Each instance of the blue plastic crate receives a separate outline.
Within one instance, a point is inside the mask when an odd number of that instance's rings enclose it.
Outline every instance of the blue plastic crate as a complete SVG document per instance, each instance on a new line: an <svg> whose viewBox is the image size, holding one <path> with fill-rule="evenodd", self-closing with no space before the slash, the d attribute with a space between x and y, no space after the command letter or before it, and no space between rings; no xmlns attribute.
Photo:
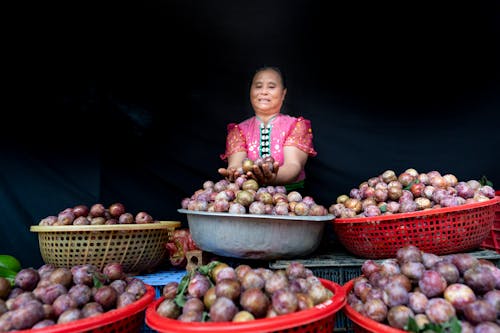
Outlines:
<svg viewBox="0 0 500 333"><path fill-rule="evenodd" d="M155 288L155 299L159 298L162 294L163 288L167 283L172 282L180 282L182 278L186 274L186 270L173 270L161 271L155 273L144 275L139 275L135 277L141 280L145 283ZM144 322L141 328L141 333L155 333L158 332L152 329Z"/></svg>

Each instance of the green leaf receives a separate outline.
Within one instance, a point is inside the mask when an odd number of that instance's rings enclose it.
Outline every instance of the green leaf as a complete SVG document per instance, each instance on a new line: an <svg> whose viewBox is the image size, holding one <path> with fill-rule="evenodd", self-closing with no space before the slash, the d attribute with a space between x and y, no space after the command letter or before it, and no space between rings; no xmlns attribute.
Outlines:
<svg viewBox="0 0 500 333"><path fill-rule="evenodd" d="M387 210L387 205L385 204L379 207L381 212L381 213L385 213Z"/></svg>
<svg viewBox="0 0 500 333"><path fill-rule="evenodd" d="M213 261L209 263L210 264L199 266L197 269L197 271L206 276L209 276L211 271L221 262L217 261Z"/></svg>
<svg viewBox="0 0 500 333"><path fill-rule="evenodd" d="M178 286L176 297L174 299L177 305L182 308L186 302L186 298L185 293L186 291L192 276L191 272L183 276Z"/></svg>
<svg viewBox="0 0 500 333"><path fill-rule="evenodd" d="M479 181L479 184L480 182L481 186L483 186L487 185L493 187L493 183L489 180L487 178L484 174Z"/></svg>
<svg viewBox="0 0 500 333"><path fill-rule="evenodd" d="M405 325L404 329L407 331L415 333L419 333L419 328L414 318L412 317L410 317L408 321L407 325Z"/></svg>
<svg viewBox="0 0 500 333"><path fill-rule="evenodd" d="M411 186L414 184L416 184L420 182L418 181L420 180L416 179L414 180L407 185L407 186L402 189L406 190L410 190Z"/></svg>
<svg viewBox="0 0 500 333"><path fill-rule="evenodd" d="M459 321L457 317L453 317L447 322L439 324L435 323L429 323L425 324L422 328L419 328L414 318L410 317L407 324L404 328L407 331L415 333L461 333L461 326Z"/></svg>
<svg viewBox="0 0 500 333"><path fill-rule="evenodd" d="M450 328L449 332L452 333L461 333L462 330L461 325L457 317L453 317L450 322L449 328Z"/></svg>
<svg viewBox="0 0 500 333"><path fill-rule="evenodd" d="M98 289L102 287L103 285L101 281L98 277L98 276L94 274L92 275L93 281L94 286Z"/></svg>

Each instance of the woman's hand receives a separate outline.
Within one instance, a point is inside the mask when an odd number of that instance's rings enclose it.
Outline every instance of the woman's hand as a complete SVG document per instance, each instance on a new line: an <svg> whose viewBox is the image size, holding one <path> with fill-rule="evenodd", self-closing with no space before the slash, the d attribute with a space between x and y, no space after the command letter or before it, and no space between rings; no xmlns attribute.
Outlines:
<svg viewBox="0 0 500 333"><path fill-rule="evenodd" d="M228 181L233 182L240 176L242 175L241 172L239 172L237 168L231 167L227 168L219 168L218 170L219 174L226 178Z"/></svg>
<svg viewBox="0 0 500 333"><path fill-rule="evenodd" d="M272 166L268 163L264 163L261 165L253 165L253 169L251 173L252 174L248 174L249 177L255 179L259 185L274 185L276 180L279 167L279 162L273 162Z"/></svg>

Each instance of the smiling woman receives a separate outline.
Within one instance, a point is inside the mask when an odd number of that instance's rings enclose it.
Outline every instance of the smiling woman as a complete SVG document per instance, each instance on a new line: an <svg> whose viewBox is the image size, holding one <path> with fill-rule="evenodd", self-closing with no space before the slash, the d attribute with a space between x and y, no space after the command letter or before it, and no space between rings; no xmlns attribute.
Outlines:
<svg viewBox="0 0 500 333"><path fill-rule="evenodd" d="M219 169L219 173L230 180L234 180L243 173L242 168L243 162L247 159L254 161L271 156L274 161L273 165L266 163L255 163L247 175L257 180L260 185L285 185L290 190L304 187L305 174L304 168L309 156L316 156L317 152L314 149L311 122L303 117L296 117L282 114L281 110L287 91L284 78L280 70L275 67L264 67L257 70L253 78L250 89L250 102L256 115L238 124L232 123L228 125L228 133L226 141L226 152L220 157L228 160L228 167Z"/></svg>

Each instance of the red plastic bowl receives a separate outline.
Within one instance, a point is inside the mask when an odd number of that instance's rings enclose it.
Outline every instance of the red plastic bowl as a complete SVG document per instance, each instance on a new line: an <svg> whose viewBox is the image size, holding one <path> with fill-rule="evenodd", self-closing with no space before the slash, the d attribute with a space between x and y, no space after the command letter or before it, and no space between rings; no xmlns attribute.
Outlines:
<svg viewBox="0 0 500 333"><path fill-rule="evenodd" d="M353 331L356 333L366 333L364 332L373 333L407 333L407 331L400 330L387 325L382 324L367 317L362 315L358 312L353 309L347 302L342 310L346 316L348 318L352 321L353 325ZM346 295L352 290L354 282L354 278L346 283L343 287Z"/></svg>
<svg viewBox="0 0 500 333"><path fill-rule="evenodd" d="M146 324L151 328L161 333L167 333L212 332L234 332L243 333L266 332L332 332L334 328L336 314L345 304L346 300L346 296L344 288L334 282L320 278L321 283L335 294L330 300L329 300L310 309L297 312L272 318L266 318L243 322L207 322L201 323L183 322L173 319L166 318L159 315L156 310L159 305L164 299L163 296L149 305L146 311Z"/></svg>
<svg viewBox="0 0 500 333"><path fill-rule="evenodd" d="M143 324L145 308L155 299L155 290L151 285L146 285L147 291L145 295L138 300L131 304L119 309L111 310L100 315L93 317L82 319L67 323L54 325L44 328L33 330L27 330L15 331L19 333L80 333L84 332L115 333L124 333L139 332Z"/></svg>
<svg viewBox="0 0 500 333"><path fill-rule="evenodd" d="M495 212L500 201L500 197L496 197L487 201L462 205L454 207L440 208L407 213L358 218L337 218L332 221L334 230L339 240L348 251L362 258L379 259L395 257L397 250L402 247L411 244L416 246L423 251L440 255L462 252L478 248L488 236L492 227L495 217Z"/></svg>

